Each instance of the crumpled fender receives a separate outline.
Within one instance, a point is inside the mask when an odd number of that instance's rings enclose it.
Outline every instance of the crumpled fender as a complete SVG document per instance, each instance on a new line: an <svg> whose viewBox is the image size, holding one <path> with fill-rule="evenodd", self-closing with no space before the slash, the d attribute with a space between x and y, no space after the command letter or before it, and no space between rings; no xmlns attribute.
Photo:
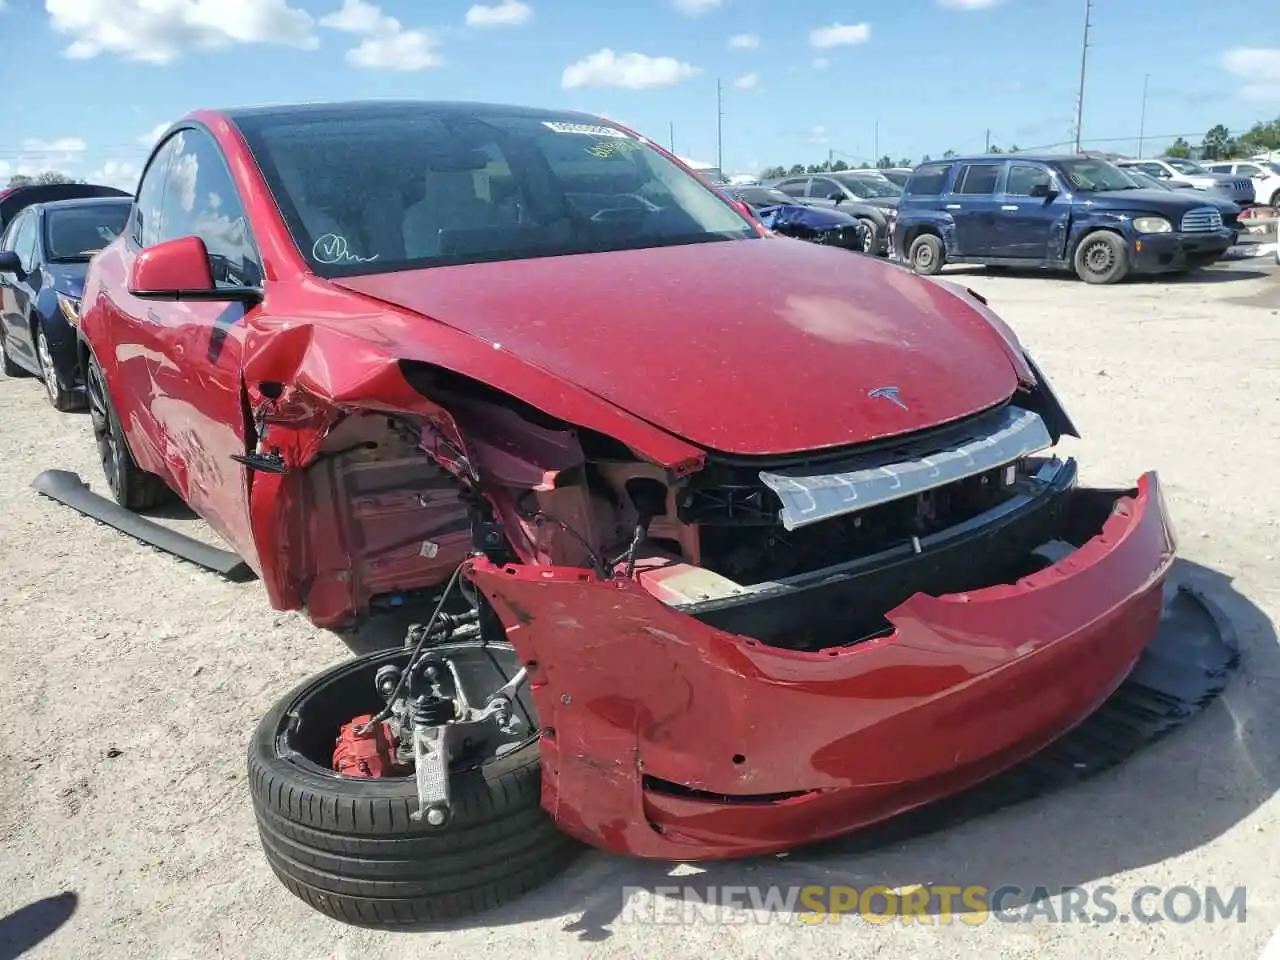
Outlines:
<svg viewBox="0 0 1280 960"><path fill-rule="evenodd" d="M256 453L277 455L285 472L253 472L249 496L250 526L263 565L260 574L272 605L278 609L300 608L308 576L304 511L297 507L302 501L303 469L315 459L329 431L348 413L356 410L422 418L425 423L422 446L446 468L458 472L455 455L469 459L466 441L450 412L416 390L405 377L405 363L423 363L479 382L577 427L595 430L627 445L639 456L680 476L697 471L705 460L704 452L594 395L525 362L498 346L362 296L371 306L367 313L352 313L353 293L311 281L289 295L318 320L258 319L246 333L243 366L245 396L258 438Z"/></svg>

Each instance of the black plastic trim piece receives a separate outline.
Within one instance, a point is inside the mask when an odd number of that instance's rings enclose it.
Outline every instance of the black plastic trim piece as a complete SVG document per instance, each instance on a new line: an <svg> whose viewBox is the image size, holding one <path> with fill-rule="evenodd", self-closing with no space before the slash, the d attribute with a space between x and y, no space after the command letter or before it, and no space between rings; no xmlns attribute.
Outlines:
<svg viewBox="0 0 1280 960"><path fill-rule="evenodd" d="M257 578L255 572L236 554L206 544L148 519L127 509L115 502L91 491L76 472L62 470L46 470L36 477L32 485L37 492L153 547L217 574L232 582L248 582Z"/></svg>

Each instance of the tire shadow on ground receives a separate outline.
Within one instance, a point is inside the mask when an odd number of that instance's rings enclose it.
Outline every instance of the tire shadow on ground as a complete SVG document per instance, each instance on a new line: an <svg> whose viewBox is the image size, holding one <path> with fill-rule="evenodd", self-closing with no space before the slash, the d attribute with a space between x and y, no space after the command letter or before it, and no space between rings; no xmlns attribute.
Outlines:
<svg viewBox="0 0 1280 960"><path fill-rule="evenodd" d="M771 910L795 921L818 919L803 905L785 906L786 891L813 885L900 890L922 884L984 887L989 891L1012 886L1032 894L1004 901L1011 908L1182 855L1218 838L1252 814L1280 788L1280 757L1270 741L1280 721L1280 653L1270 618L1234 589L1228 576L1180 559L1171 578L1199 589L1227 616L1238 637L1242 663L1223 694L1184 726L1112 768L1068 788L973 819L958 826L869 850L858 848L858 836L795 850L784 856L682 865L589 852L556 881L500 908L438 929L503 926L565 916L564 932L586 942L607 940L619 924L641 923L656 915L679 920L684 902L697 904L722 902L727 889L736 889L736 907L760 908L768 887L780 887L783 903ZM946 912L937 901L926 904L921 913L934 916ZM947 908L955 918L966 912L958 897ZM1124 911L1123 890L1114 901Z"/></svg>

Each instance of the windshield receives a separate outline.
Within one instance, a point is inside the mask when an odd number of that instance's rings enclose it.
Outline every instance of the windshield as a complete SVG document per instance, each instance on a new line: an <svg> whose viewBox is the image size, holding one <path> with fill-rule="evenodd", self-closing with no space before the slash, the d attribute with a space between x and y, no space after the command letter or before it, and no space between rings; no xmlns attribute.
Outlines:
<svg viewBox="0 0 1280 960"><path fill-rule="evenodd" d="M320 110L287 115L250 114L237 120L300 250L320 276L363 274L413 267L528 258L753 238L760 236L719 194L640 139L606 123L582 123L521 111L407 108L372 115Z"/></svg>
<svg viewBox="0 0 1280 960"><path fill-rule="evenodd" d="M1260 162L1257 164L1266 171L1273 173L1280 173L1280 164L1273 162Z"/></svg>
<svg viewBox="0 0 1280 960"><path fill-rule="evenodd" d="M902 195L902 189L890 181L879 176L865 175L854 175L844 174L836 178L852 191L859 196L877 198L898 197Z"/></svg>
<svg viewBox="0 0 1280 960"><path fill-rule="evenodd" d="M131 200L117 203L96 203L79 207L56 208L47 210L45 217L45 248L49 261L85 261L109 244L123 230L131 209Z"/></svg>
<svg viewBox="0 0 1280 960"><path fill-rule="evenodd" d="M1127 168L1124 171L1129 178L1142 189L1158 189L1168 191L1173 189L1165 184L1161 181L1139 170Z"/></svg>
<svg viewBox="0 0 1280 960"><path fill-rule="evenodd" d="M1208 172L1205 169L1192 161L1180 158L1166 158L1164 162L1180 172L1186 174L1204 174Z"/></svg>
<svg viewBox="0 0 1280 960"><path fill-rule="evenodd" d="M1137 185L1127 172L1106 160L1096 159L1059 161L1058 167L1072 187L1076 191L1095 192L1117 190L1138 189Z"/></svg>

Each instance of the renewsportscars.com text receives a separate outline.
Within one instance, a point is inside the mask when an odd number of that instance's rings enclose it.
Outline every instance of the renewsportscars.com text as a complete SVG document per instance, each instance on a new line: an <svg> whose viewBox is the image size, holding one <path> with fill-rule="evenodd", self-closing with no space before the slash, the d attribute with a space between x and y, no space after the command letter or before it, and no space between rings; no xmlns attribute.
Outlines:
<svg viewBox="0 0 1280 960"><path fill-rule="evenodd" d="M878 923L948 924L957 922L975 926L990 923L1047 923L1122 924L1246 922L1247 896L1245 887L1141 886L1124 892L1113 886L1078 887L947 885L936 884L894 889L880 884L860 888L842 885L772 886L668 886L623 888L623 922L657 924L800 922L810 924L839 922L846 918Z"/></svg>

